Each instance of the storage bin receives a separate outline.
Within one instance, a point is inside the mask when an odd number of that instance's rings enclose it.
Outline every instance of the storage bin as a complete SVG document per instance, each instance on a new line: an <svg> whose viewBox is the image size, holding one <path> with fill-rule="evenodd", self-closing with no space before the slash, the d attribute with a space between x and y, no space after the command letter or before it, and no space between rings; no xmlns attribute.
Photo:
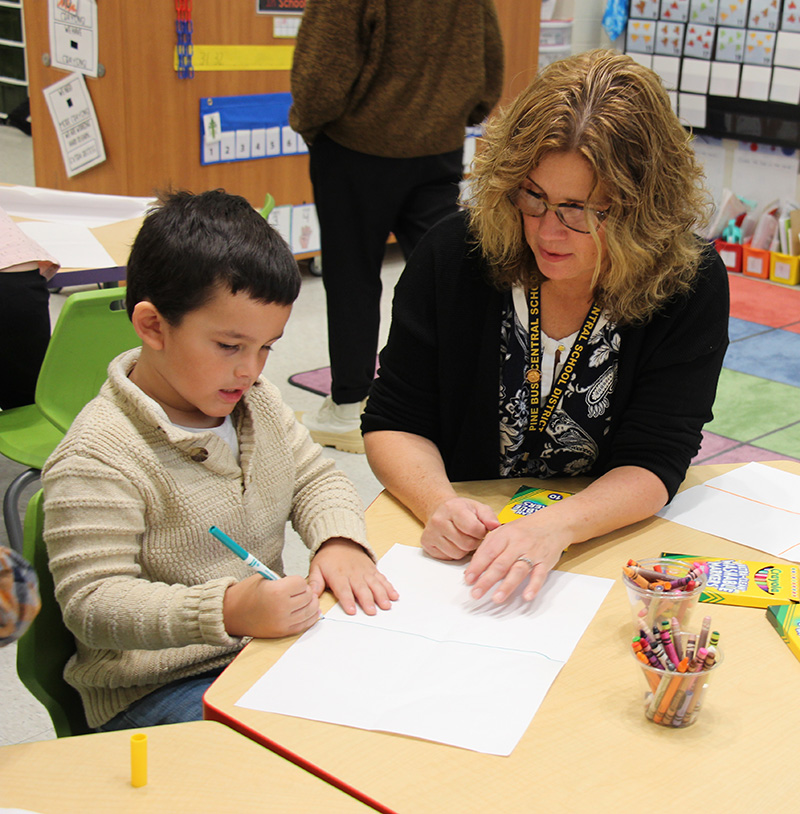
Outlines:
<svg viewBox="0 0 800 814"><path fill-rule="evenodd" d="M571 56L571 45L539 45L538 66L539 70L552 63Z"/></svg>
<svg viewBox="0 0 800 814"><path fill-rule="evenodd" d="M552 20L540 22L540 33L539 42L540 46L561 45L559 46L571 45L571 32L573 24L573 20Z"/></svg>
<svg viewBox="0 0 800 814"><path fill-rule="evenodd" d="M742 272L743 245L736 243L730 243L718 238L714 243L717 251L726 267L727 271L732 272Z"/></svg>
<svg viewBox="0 0 800 814"><path fill-rule="evenodd" d="M757 249L752 248L748 241L743 246L742 271L743 275L763 279L768 279L770 274L770 258L771 252L767 250Z"/></svg>
<svg viewBox="0 0 800 814"><path fill-rule="evenodd" d="M797 285L800 281L800 256L789 255L776 252L772 252L769 279L774 282L783 283L789 285Z"/></svg>

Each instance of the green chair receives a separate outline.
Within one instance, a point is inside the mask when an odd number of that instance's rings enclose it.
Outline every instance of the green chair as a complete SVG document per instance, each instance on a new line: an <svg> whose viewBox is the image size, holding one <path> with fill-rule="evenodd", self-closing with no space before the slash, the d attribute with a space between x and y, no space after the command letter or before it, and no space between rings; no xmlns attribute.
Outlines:
<svg viewBox="0 0 800 814"><path fill-rule="evenodd" d="M53 579L48 566L47 550L43 538L44 517L43 506L43 493L40 489L29 501L25 517L23 555L33 566L38 575L41 609L17 644L17 670L20 679L33 696L43 704L49 714L58 737L87 733L91 731L86 721L80 695L63 678L64 667L76 649L74 638L64 625L60 607L55 598Z"/></svg>
<svg viewBox="0 0 800 814"><path fill-rule="evenodd" d="M95 396L107 376L108 363L118 354L139 344L138 338L127 316L124 306L124 289L113 288L73 293L67 298L57 321L37 380L35 403L0 412L0 454L27 467L7 488L3 501L3 516L11 547L20 552L22 547L22 526L19 509L21 494L26 486L37 479L45 462L84 405Z"/></svg>

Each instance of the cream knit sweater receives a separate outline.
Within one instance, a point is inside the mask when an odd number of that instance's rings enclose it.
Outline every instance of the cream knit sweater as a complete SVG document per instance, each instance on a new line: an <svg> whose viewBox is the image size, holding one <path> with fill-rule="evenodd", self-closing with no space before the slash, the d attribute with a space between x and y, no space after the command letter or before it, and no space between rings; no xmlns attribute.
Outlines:
<svg viewBox="0 0 800 814"><path fill-rule="evenodd" d="M135 349L116 358L109 367L109 378L96 398L85 407L44 467L45 535L57 595L66 624L76 637L77 651L66 667L65 679L81 693L89 726L97 727L146 694L170 682L227 664L247 641L227 635L222 616L223 594L229 585L254 573L207 532L215 524L271 568L281 574L285 524L289 519L312 553L329 538L342 536L366 546L363 506L353 485L327 460L268 380L261 378L232 413L240 444L241 469L228 445L213 432L191 433L171 425L161 407L127 379L140 353Z"/></svg>

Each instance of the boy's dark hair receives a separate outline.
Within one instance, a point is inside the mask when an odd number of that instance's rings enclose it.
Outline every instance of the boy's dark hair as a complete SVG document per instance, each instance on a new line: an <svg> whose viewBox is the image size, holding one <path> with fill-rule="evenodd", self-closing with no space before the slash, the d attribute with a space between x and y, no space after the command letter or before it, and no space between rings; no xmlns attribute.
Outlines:
<svg viewBox="0 0 800 814"><path fill-rule="evenodd" d="M133 245L127 267L126 305L129 318L139 301L150 301L170 324L178 325L186 314L203 306L219 287L234 293L242 291L255 300L289 306L297 298L300 287L300 273L291 251L282 238L245 199L218 189L195 195L186 191L174 192L160 198L160 205L147 215Z"/></svg>

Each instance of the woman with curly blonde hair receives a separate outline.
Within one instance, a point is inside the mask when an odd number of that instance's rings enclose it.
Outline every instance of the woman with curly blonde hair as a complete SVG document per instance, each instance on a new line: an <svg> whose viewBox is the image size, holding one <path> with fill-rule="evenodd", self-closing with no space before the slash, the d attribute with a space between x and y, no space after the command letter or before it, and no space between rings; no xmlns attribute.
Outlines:
<svg viewBox="0 0 800 814"><path fill-rule="evenodd" d="M727 342L728 278L719 256L692 231L706 218L707 196L691 145L656 74L620 53L594 50L550 65L490 123L475 167L467 211L447 218L430 231L409 261L395 291L391 332L362 422L368 459L380 481L426 525L420 542L431 556L455 560L475 551L465 577L476 599L491 589L494 602L503 602L524 582L523 598L532 600L565 548L653 515L673 497L700 445L702 426L709 420ZM550 507L501 526L489 506L457 497L449 481L506 477L549 477L588 474L596 479L584 490Z"/></svg>

